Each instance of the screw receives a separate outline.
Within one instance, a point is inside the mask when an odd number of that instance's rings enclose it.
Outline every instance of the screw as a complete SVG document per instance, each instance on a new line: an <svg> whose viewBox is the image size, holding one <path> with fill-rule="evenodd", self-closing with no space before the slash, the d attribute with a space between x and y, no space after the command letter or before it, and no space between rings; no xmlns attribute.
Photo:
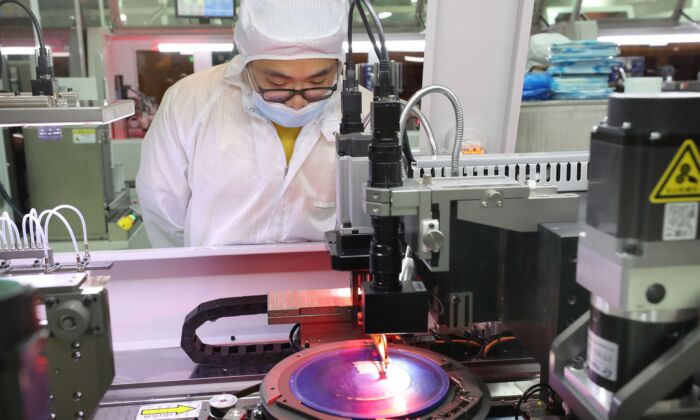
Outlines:
<svg viewBox="0 0 700 420"><path fill-rule="evenodd" d="M429 223L428 227L432 229L436 226L435 225L434 223Z"/></svg>
<svg viewBox="0 0 700 420"><path fill-rule="evenodd" d="M488 203L486 201L482 201L481 204L481 206L485 208L488 207Z"/></svg>
<svg viewBox="0 0 700 420"><path fill-rule="evenodd" d="M497 203L497 207L503 207L503 203L502 201L498 201Z"/></svg>
<svg viewBox="0 0 700 420"><path fill-rule="evenodd" d="M378 208L374 208L373 207L372 212L376 214L377 212L378 214L379 210Z"/></svg>
<svg viewBox="0 0 700 420"><path fill-rule="evenodd" d="M56 374L57 375L61 373L61 369L57 368L54 370L55 375Z"/></svg>
<svg viewBox="0 0 700 420"><path fill-rule="evenodd" d="M71 347L74 349L78 349L82 346L81 345L80 343L76 341L71 344Z"/></svg>
<svg viewBox="0 0 700 420"><path fill-rule="evenodd" d="M661 139L662 137L661 133L657 132L651 132L649 136L649 140L653 141L657 141Z"/></svg>
<svg viewBox="0 0 700 420"><path fill-rule="evenodd" d="M46 307L49 308L53 306L58 303L58 300L54 297L50 297L46 299L45 304Z"/></svg>
<svg viewBox="0 0 700 420"><path fill-rule="evenodd" d="M623 129L627 130L631 129L632 125L630 122L623 122L622 127Z"/></svg>
<svg viewBox="0 0 700 420"><path fill-rule="evenodd" d="M80 391L76 391L73 395L73 397L75 401L79 401L82 397L82 393Z"/></svg>
<svg viewBox="0 0 700 420"><path fill-rule="evenodd" d="M84 298L83 296L82 302L84 306L89 306L92 302L92 301L91 297L87 296L85 296Z"/></svg>
<svg viewBox="0 0 700 420"><path fill-rule="evenodd" d="M52 394L50 394L49 397L49 401L53 401L55 398L56 397Z"/></svg>
<svg viewBox="0 0 700 420"><path fill-rule="evenodd" d="M84 413L83 411L79 411L75 413L75 418L78 419L83 419L85 414Z"/></svg>
<svg viewBox="0 0 700 420"><path fill-rule="evenodd" d="M82 357L81 353L80 351L76 351L72 353L72 358L77 361L78 360Z"/></svg>
<svg viewBox="0 0 700 420"><path fill-rule="evenodd" d="M60 328L65 331L71 331L76 329L77 325L75 318L71 316L66 315L62 317L61 317L59 321Z"/></svg>
<svg viewBox="0 0 700 420"><path fill-rule="evenodd" d="M582 356L578 355L572 359L572 367L575 369L579 370L583 369L584 364L585 360Z"/></svg>

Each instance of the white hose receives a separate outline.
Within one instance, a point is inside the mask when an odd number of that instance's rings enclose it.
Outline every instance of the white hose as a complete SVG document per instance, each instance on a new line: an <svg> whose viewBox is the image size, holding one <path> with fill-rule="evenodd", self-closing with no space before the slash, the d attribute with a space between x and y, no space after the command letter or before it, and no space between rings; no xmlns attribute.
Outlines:
<svg viewBox="0 0 700 420"><path fill-rule="evenodd" d="M37 218L38 214L35 208L32 208L29 213L24 215L22 219L22 231L26 248L34 248L39 246L35 240L34 227L35 223L39 223ZM27 224L29 221L29 237L27 234Z"/></svg>
<svg viewBox="0 0 700 420"><path fill-rule="evenodd" d="M86 224L84 217L80 210L73 206L66 204L57 206L52 210L57 211L64 209L72 210L76 214L80 220L82 229L84 249L84 252L87 253L88 247L87 231Z"/></svg>
<svg viewBox="0 0 700 420"><path fill-rule="evenodd" d="M4 224L10 227L10 233L12 240L12 244L14 248L18 249L22 248L22 241L21 236L17 227L14 221L12 220L7 212L3 212L0 218ZM14 233L14 236L11 235Z"/></svg>
<svg viewBox="0 0 700 420"><path fill-rule="evenodd" d="M461 148L463 139L464 125L464 121L463 110L458 98L451 90L443 86L437 85L431 85L420 90L413 95L409 100L400 117L399 130L399 144L401 145L407 122L413 107L425 96L432 93L440 93L446 96L450 101L455 112L456 126L456 132L454 145L452 154L451 171L451 176L459 176L459 160L461 152Z"/></svg>
<svg viewBox="0 0 700 420"><path fill-rule="evenodd" d="M54 215L58 217L62 221L66 228L73 244L74 249L79 260L80 254L75 235L70 224L61 213L52 209L47 209L40 214L38 218L40 223L46 215L46 219L44 227L44 232L47 238L48 237L49 231L48 227L52 216Z"/></svg>
<svg viewBox="0 0 700 420"><path fill-rule="evenodd" d="M49 243L47 235L42 227L37 215L36 209L32 209L29 214L25 215L23 218L23 231L25 234L25 243L27 243L26 232L25 228L26 226L25 221L29 220L30 232L31 237L32 247L37 247L41 246L43 249L45 258L48 258L49 250ZM34 225L36 225L36 232L34 232Z"/></svg>

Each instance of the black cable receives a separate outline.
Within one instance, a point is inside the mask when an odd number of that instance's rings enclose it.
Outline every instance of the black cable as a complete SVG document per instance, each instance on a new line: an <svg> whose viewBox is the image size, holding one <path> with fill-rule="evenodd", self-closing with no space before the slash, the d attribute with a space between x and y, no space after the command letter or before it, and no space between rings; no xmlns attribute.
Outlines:
<svg viewBox="0 0 700 420"><path fill-rule="evenodd" d="M381 46L384 59L389 60L388 51L386 45L386 40L384 34L383 27L379 18L376 12L372 6L365 0L356 0L361 2L366 7L373 19L377 33ZM360 5L358 3L358 8Z"/></svg>
<svg viewBox="0 0 700 420"><path fill-rule="evenodd" d="M403 153L406 159L407 163L407 176L412 179L413 173L412 163L416 161L412 153L409 142L407 133L404 130L404 137L403 135L402 145Z"/></svg>
<svg viewBox="0 0 700 420"><path fill-rule="evenodd" d="M25 215L24 214L19 208L16 203L12 200L10 196L2 183L0 183L0 194L4 200L11 208L14 213L21 218Z"/></svg>
<svg viewBox="0 0 700 420"><path fill-rule="evenodd" d="M291 347L294 352L298 352L302 350L303 350L300 345L297 345L295 337L296 333L298 332L300 328L300 324L298 323L294 325L290 331L289 336L289 342Z"/></svg>
<svg viewBox="0 0 700 420"><path fill-rule="evenodd" d="M522 404L526 402L535 392L542 389L546 389L553 396L555 395L555 391L547 384L538 383L532 386L527 389L522 395L519 399L516 406L516 410L515 419L518 420L521 413L521 408Z"/></svg>
<svg viewBox="0 0 700 420"><path fill-rule="evenodd" d="M380 50L377 46L377 43L375 38L370 24L368 20L365 12L362 6L361 0L355 0L355 2L359 11L367 34L378 58L382 58L383 56Z"/></svg>
<svg viewBox="0 0 700 420"><path fill-rule="evenodd" d="M352 56L353 52L352 47L353 18L355 5L355 1L351 1L349 10L348 21L348 31L347 35L348 45L348 61L352 62Z"/></svg>
<svg viewBox="0 0 700 420"><path fill-rule="evenodd" d="M43 34L41 27L36 17L32 11L27 7L23 4L16 0L0 0L0 7L6 4L14 4L18 6L24 10L29 16L34 26L38 39L40 46L40 54L42 54L42 49L44 54L47 54L44 41Z"/></svg>

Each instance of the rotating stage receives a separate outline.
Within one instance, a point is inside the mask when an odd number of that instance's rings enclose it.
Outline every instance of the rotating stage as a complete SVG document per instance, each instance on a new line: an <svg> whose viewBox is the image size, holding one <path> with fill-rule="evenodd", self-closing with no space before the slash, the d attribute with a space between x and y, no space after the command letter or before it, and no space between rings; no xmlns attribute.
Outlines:
<svg viewBox="0 0 700 420"><path fill-rule="evenodd" d="M464 366L439 354L410 346L392 345L389 352L390 362L384 375L380 374L377 354L370 340L358 340L321 345L295 354L282 361L267 374L261 386L261 399L266 417L272 419L317 418L325 419L426 418L432 417L456 418L462 415L467 418L484 418L488 408L488 395L482 382L471 375Z"/></svg>

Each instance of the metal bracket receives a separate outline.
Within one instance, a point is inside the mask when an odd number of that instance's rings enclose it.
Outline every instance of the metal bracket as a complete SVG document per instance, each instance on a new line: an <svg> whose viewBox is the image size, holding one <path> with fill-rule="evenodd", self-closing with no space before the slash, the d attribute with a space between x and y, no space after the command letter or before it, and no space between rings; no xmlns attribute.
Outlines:
<svg viewBox="0 0 700 420"><path fill-rule="evenodd" d="M653 418L656 413L645 414L654 403L660 401L695 373L687 367L700 365L700 326L694 329L643 370L619 390L611 395L609 408L603 407L592 398L591 389L596 384L586 384L587 378L578 381L573 375L566 374L567 369L582 369L580 357L586 350L587 328L590 315L588 311L554 340L550 355L550 384L555 390L579 416L586 418L611 420L639 418ZM696 418L700 411L698 407L691 408L667 409L657 413L665 418Z"/></svg>

